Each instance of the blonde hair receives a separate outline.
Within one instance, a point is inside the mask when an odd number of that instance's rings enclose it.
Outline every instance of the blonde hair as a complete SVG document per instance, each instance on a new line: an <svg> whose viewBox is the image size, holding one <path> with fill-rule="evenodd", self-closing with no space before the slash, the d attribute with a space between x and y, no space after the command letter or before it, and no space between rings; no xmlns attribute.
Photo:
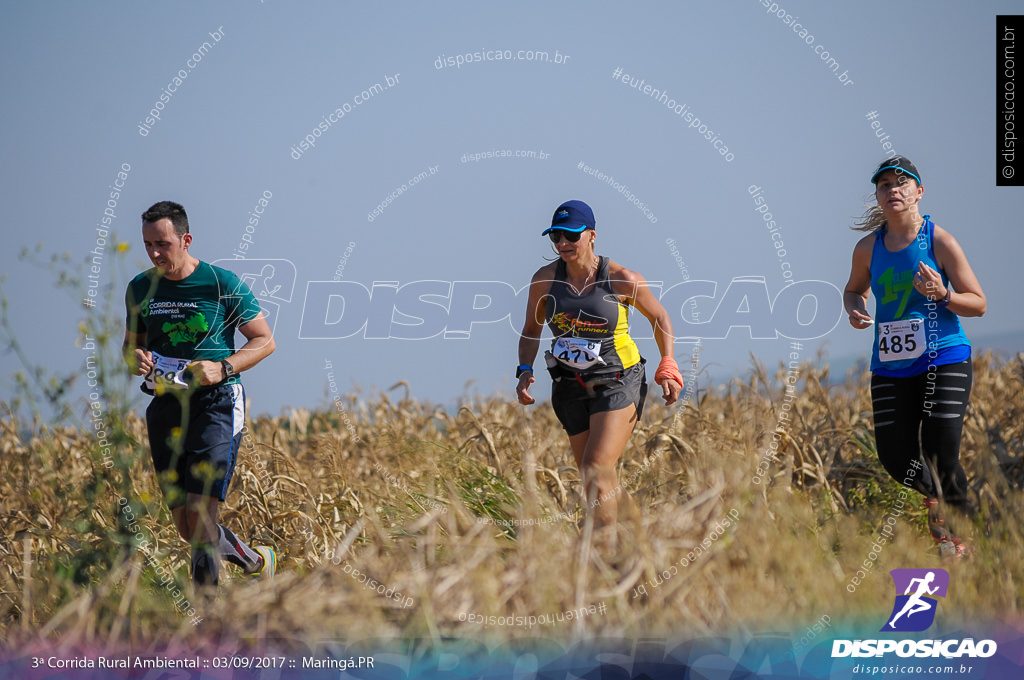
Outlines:
<svg viewBox="0 0 1024 680"><path fill-rule="evenodd" d="M884 229L886 225L886 218L883 209L878 205L874 192L865 196L865 211L859 220L855 221L851 229L858 231L871 233ZM914 178L908 178L908 181L913 181L917 187L921 186Z"/></svg>
<svg viewBox="0 0 1024 680"><path fill-rule="evenodd" d="M858 231L871 233L876 232L884 228L886 224L886 218L883 209L878 205L865 202L865 211L859 220L855 221L851 229Z"/></svg>

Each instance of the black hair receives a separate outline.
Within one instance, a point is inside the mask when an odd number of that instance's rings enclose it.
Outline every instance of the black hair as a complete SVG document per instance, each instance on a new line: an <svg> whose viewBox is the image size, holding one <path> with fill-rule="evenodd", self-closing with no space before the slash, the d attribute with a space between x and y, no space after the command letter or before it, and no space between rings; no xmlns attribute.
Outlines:
<svg viewBox="0 0 1024 680"><path fill-rule="evenodd" d="M161 201L153 205L141 215L143 222L148 222L153 223L165 218L170 219L174 227L175 232L177 236L182 237L186 234L190 233L189 228L188 218L183 206L177 203L169 201Z"/></svg>

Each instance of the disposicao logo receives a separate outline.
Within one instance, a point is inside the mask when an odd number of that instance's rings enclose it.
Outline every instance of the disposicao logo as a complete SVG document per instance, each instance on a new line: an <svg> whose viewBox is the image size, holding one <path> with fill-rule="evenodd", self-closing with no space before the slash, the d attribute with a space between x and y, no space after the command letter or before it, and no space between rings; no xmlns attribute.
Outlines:
<svg viewBox="0 0 1024 680"><path fill-rule="evenodd" d="M948 571L937 569L897 569L890 572L893 579L896 592L895 602L887 621L879 632L919 632L928 629L934 622L939 597L946 598L949 582ZM997 652L997 644L992 640L982 640L976 643L972 638L960 639L887 640L833 640L832 658L843 657L878 657L894 652L901 657L940 657L948 658L963 657L990 657Z"/></svg>
<svg viewBox="0 0 1024 680"><path fill-rule="evenodd" d="M936 597L946 598L949 581L949 573L942 569L895 569L890 572L893 579L897 594L892 612L887 623L881 628L881 632L895 631L906 632L917 632L926 630L933 624L938 604Z"/></svg>

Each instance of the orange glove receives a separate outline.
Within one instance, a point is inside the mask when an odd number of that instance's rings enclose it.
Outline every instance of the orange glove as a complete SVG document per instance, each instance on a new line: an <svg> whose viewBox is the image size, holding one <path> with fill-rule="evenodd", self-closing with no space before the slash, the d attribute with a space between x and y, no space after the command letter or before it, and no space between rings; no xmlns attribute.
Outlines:
<svg viewBox="0 0 1024 680"><path fill-rule="evenodd" d="M663 357L655 373L655 382L660 386L667 379L671 379L677 382L682 389L684 382L682 376L679 372L677 362L671 357Z"/></svg>

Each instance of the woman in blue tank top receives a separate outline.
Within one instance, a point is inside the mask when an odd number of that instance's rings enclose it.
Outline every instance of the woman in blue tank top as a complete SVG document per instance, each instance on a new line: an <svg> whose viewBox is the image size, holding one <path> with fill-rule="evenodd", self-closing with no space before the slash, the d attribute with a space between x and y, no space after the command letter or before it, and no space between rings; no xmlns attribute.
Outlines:
<svg viewBox="0 0 1024 680"><path fill-rule="evenodd" d="M593 252L596 235L593 211L582 201L568 201L555 210L551 227L544 231L556 248L559 259L537 270L530 284L526 320L520 339L517 394L520 403L527 406L536 400L527 392L534 380L532 364L538 352L545 322L554 336L551 349L544 356L553 381L552 406L567 435L584 484L585 494L597 527L614 527L622 486L617 483L616 465L641 414L646 394L645 363L628 332L628 305L637 308L651 323L662 358L654 379L662 388L666 405L676 401L684 383L672 356L674 339L669 315L647 286L643 276Z"/></svg>
<svg viewBox="0 0 1024 680"><path fill-rule="evenodd" d="M940 505L945 504L969 518L972 513L966 475L958 459L963 423L972 384L971 348L958 319L962 316L982 316L986 310L985 295L956 239L917 211L924 190L918 169L904 156L884 160L872 176L877 204L867 211L858 229L872 233L860 240L854 250L851 274L843 298L851 325L859 330L874 326L871 390L877 452L881 463L895 480L924 494L931 534L944 556L964 556L969 550L946 524ZM876 301L875 319L865 311L869 290ZM907 492L901 491L899 503L901 508Z"/></svg>

